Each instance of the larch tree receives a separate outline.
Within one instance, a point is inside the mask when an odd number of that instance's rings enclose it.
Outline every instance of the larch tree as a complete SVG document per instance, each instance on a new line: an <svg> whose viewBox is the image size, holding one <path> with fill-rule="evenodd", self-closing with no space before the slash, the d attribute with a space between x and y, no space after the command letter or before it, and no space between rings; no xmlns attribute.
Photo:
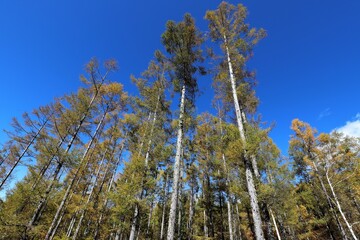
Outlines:
<svg viewBox="0 0 360 240"><path fill-rule="evenodd" d="M176 152L173 170L173 179L169 218L168 224L167 239L172 240L174 239L176 215L177 211L179 181L181 169L181 160L182 146L184 135L184 120L186 112L185 106L190 104L190 108L194 101L195 94L198 88L195 73L198 71L202 72L203 70L195 65L202 60L202 54L200 46L203 40L198 30L195 25L194 19L188 14L185 14L183 22L176 23L173 21L168 21L166 25L166 30L161 37L166 50L169 55L168 59L171 65L169 66L173 69L172 80L175 92L180 92L180 112L178 122L178 128L176 146Z"/></svg>
<svg viewBox="0 0 360 240"><path fill-rule="evenodd" d="M247 77L252 77L252 74L246 71L245 66L246 61L251 57L253 46L266 34L262 29L258 30L249 27L245 22L247 14L246 8L240 4L237 6L222 2L217 10L207 12L205 18L209 21L210 35L213 40L219 42L222 50L225 55L218 75L218 79L223 79L223 81L227 81L230 86L234 105L236 120L240 135L241 140L246 144L246 135L245 131L246 119L246 112L254 111L254 107L257 101L249 83L245 81ZM258 202L254 176L258 179L259 173L255 156L248 153L245 148L244 154L246 181L248 191L250 198L251 207L255 230L256 240L264 239L261 216Z"/></svg>

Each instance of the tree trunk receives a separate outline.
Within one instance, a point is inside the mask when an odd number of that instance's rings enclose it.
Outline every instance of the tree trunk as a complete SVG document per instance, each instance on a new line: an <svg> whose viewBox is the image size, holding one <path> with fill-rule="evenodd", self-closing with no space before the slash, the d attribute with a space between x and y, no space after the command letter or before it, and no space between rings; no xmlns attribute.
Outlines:
<svg viewBox="0 0 360 240"><path fill-rule="evenodd" d="M228 220L229 236L230 240L234 240L233 231L232 221L231 206L229 199L227 199L226 204L227 202L227 206Z"/></svg>
<svg viewBox="0 0 360 240"><path fill-rule="evenodd" d="M118 160L115 165L113 171L106 193L108 194L111 190L115 177L117 168L120 163L122 154L125 145L124 141L121 146ZM104 212L110 198L106 197L103 205L101 211L99 218L97 222L95 231L94 235L94 239L97 240L99 237L100 225L101 225ZM107 170L102 181L101 186L102 187L105 181L105 176L106 178Z"/></svg>
<svg viewBox="0 0 360 240"><path fill-rule="evenodd" d="M178 196L178 186L180 171L180 165L182 148L183 128L183 124L185 108L185 98L186 88L184 84L182 87L181 99L180 104L180 111L178 131L177 139L176 152L174 167L173 180L172 188L171 201L168 226L167 240L174 240L175 225Z"/></svg>
<svg viewBox="0 0 360 240"><path fill-rule="evenodd" d="M239 211L238 206L237 202L236 204L235 202L236 206L237 219L239 223L238 225L239 237L240 240L242 239L241 230L241 220Z"/></svg>
<svg viewBox="0 0 360 240"><path fill-rule="evenodd" d="M278 240L281 240L280 232L279 231L275 218L273 211L272 212L271 208L269 208L269 212L271 216L274 226L277 236Z"/></svg>
<svg viewBox="0 0 360 240"><path fill-rule="evenodd" d="M160 95L159 93L157 100L155 110L153 113L153 116L152 123L150 131L148 144L147 151L145 155L145 174L147 174L149 157L152 140L152 136L154 129L156 121L157 115L158 106L160 99ZM136 205L135 208L132 222L131 226L131 230L129 240L134 240L136 230L136 226L138 221L139 212L138 205ZM138 155L139 157L141 154L141 150L143 145L143 141L141 144L141 146ZM144 139L146 135L146 133L145 131L143 138ZM149 113L149 121L150 119L151 113L150 115ZM141 192L144 190L142 186ZM142 198L143 197L140 197L140 201Z"/></svg>
<svg viewBox="0 0 360 240"><path fill-rule="evenodd" d="M253 177L253 173L251 169L257 170L250 164L249 157L245 150L244 152L245 170L247 186L250 199L250 203L252 212L252 217L254 222L254 226L255 234L257 240L263 240L264 236L262 228L262 224L257 196L255 185ZM236 89L236 85L231 62L230 55L229 51L227 45L226 47L226 51L229 71L230 78L233 97L236 116L238 126L240 134L241 139L244 144L246 143L245 133L238 99ZM256 162L255 158L251 157L252 163ZM227 42L225 35L224 38L225 46Z"/></svg>
<svg viewBox="0 0 360 240"><path fill-rule="evenodd" d="M342 217L346 225L352 236L354 240L358 240L358 239L355 234L345 215L342 210L340 203L336 194L333 187L332 182L331 182L327 170L326 174L326 178L330 188L332 194L336 204L336 206Z"/></svg>
<svg viewBox="0 0 360 240"><path fill-rule="evenodd" d="M148 218L147 226L145 234L145 239L150 239L149 236L150 235L151 221L154 208L155 203L154 199L151 203L150 210Z"/></svg>
<svg viewBox="0 0 360 240"><path fill-rule="evenodd" d="M230 240L234 240L233 230L232 221L231 207L230 200L230 193L229 189L230 185L229 173L228 173L226 160L225 155L226 154L222 153L223 166L224 168L226 179L226 202L227 206L228 220L229 236ZM223 136L222 121L222 119L219 112L219 118L220 132L221 136Z"/></svg>
<svg viewBox="0 0 360 240"><path fill-rule="evenodd" d="M194 209L194 188L192 184L191 185L190 197L189 210L189 216L187 229L188 235L188 240L190 240L192 239L193 229L192 224L193 226Z"/></svg>
<svg viewBox="0 0 360 240"><path fill-rule="evenodd" d="M130 233L129 240L134 240L135 237L137 220L139 214L139 210L138 203L136 203L134 211L134 213L131 224L131 229Z"/></svg>
<svg viewBox="0 0 360 240"><path fill-rule="evenodd" d="M206 211L204 208L203 214L204 214L203 218L204 224L204 237L207 238L209 237L208 233L207 220L207 216Z"/></svg>
<svg viewBox="0 0 360 240"><path fill-rule="evenodd" d="M96 174L93 185L89 194L86 202L83 209L81 211L81 215L76 229L73 236L73 240L75 240L76 239L78 234L80 230L81 225L83 220L88 206L92 197L93 192L100 173L100 171L105 159L106 151L105 152L103 155L101 162L99 166L99 168Z"/></svg>
<svg viewBox="0 0 360 240"><path fill-rule="evenodd" d="M182 235L182 228L181 230L182 222L182 204L181 200L182 194L182 181L180 180L179 192L178 201L178 222L177 226L178 240L180 240Z"/></svg>
<svg viewBox="0 0 360 240"><path fill-rule="evenodd" d="M39 135L43 128L44 128L48 121L48 118L41 126L40 128L32 138L23 151L15 162L15 163L11 168L4 178L0 184L0 191L7 180L10 176L11 174L18 164L29 149Z"/></svg>
<svg viewBox="0 0 360 240"><path fill-rule="evenodd" d="M31 227L34 225L40 216L43 209L46 203L48 197L54 185L58 178L59 173L63 165L63 159L58 159L58 163L55 171L53 175L53 178L50 183L46 191L44 196L41 199L37 207L33 216L28 225ZM73 143L77 136L84 121L86 117L85 115L84 115L77 127L71 139L68 144L64 154L67 154L71 148ZM91 102L91 104L94 99L94 97ZM51 162L53 158L51 158L50 161Z"/></svg>
<svg viewBox="0 0 360 240"><path fill-rule="evenodd" d="M65 214L65 211L62 211L61 215L58 221L52 234L51 238L55 238L54 237L59 226Z"/></svg>
<svg viewBox="0 0 360 240"><path fill-rule="evenodd" d="M325 195L325 197L327 201L327 203L332 212L337 224L341 234L342 238L342 239L347 240L347 236L345 231L339 220L339 218L337 214L327 190L324 183L322 178L321 177L318 169L317 166L316 158L313 157L313 156L309 156L312 157L315 161L315 163L313 165L316 175L320 183L321 187L322 190Z"/></svg>
<svg viewBox="0 0 360 240"><path fill-rule="evenodd" d="M160 240L163 240L164 238L164 230L165 220L166 206L168 190L168 173L166 173L165 184L164 183L163 196L163 202L161 223L160 236Z"/></svg>
<svg viewBox="0 0 360 240"><path fill-rule="evenodd" d="M71 191L72 188L77 178L77 176L81 169L89 151L102 125L107 113L107 111L105 111L105 112L102 117L102 118L98 124L96 129L83 155L79 165L66 191L60 204L54 217L51 225L45 237L46 240L53 239L51 238L52 232L53 232L57 221L61 212L62 211Z"/></svg>
<svg viewBox="0 0 360 240"><path fill-rule="evenodd" d="M69 239L70 238L74 224L75 224L77 212L72 216L67 232L66 235Z"/></svg>
<svg viewBox="0 0 360 240"><path fill-rule="evenodd" d="M32 217L28 224L29 227L32 227L38 220L45 205L49 195L54 185L57 180L59 173L62 167L62 163L59 163L57 166L53 175L53 179L52 179L50 184L47 188L44 195L42 196Z"/></svg>

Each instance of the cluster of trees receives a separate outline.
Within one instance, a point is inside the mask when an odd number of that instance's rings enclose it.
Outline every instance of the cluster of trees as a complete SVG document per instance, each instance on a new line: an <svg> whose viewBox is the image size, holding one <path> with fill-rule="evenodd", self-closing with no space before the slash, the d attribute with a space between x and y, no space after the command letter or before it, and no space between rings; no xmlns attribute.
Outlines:
<svg viewBox="0 0 360 240"><path fill-rule="evenodd" d="M207 38L200 32L191 16L187 13L181 22L168 21L162 37L165 52L156 51L153 60L139 78L131 77L140 94L131 96L124 91L122 84L109 80L109 75L117 68L115 60L106 61L103 67L94 58L86 66L86 74L80 78L84 85L76 93L64 96L47 105L25 114L21 121L14 119L8 140L0 149L0 189L4 190L13 182L18 166L27 166L27 175L6 192L6 197L0 201L0 239L231 239L356 239L360 232L360 172L358 168L360 156L360 140L336 134L319 134L309 125L296 119L292 124L293 134L290 140L289 159L285 159L269 136L270 128L265 128L256 114L258 102L254 89L255 75L245 67L254 47L265 35L265 30L252 28L246 22L247 9L241 5L236 6L223 2L216 10L207 12L205 16L209 24ZM197 78L212 73L215 92L212 113L195 114L195 100L198 91ZM174 111L171 101L175 95L179 95L178 111ZM204 45L212 46L206 57L203 50Z"/></svg>

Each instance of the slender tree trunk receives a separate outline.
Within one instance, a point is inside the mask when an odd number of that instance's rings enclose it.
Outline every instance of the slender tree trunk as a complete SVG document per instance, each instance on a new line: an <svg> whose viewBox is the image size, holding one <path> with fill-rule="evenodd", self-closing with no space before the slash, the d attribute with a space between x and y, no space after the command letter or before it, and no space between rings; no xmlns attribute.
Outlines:
<svg viewBox="0 0 360 240"><path fill-rule="evenodd" d="M61 212L62 211L71 191L72 188L77 178L77 176L80 171L81 170L88 153L91 148L92 144L96 138L97 135L102 125L107 113L107 111L105 111L105 112L102 117L102 118L98 124L96 129L83 155L79 165L70 183L69 184L67 189L60 204L54 217L51 225L46 235L45 239L47 240L51 239L52 232L53 232L57 221Z"/></svg>
<svg viewBox="0 0 360 240"><path fill-rule="evenodd" d="M183 84L181 93L180 110L179 122L177 139L176 152L174 167L173 180L172 188L171 201L168 226L167 240L173 240L174 238L175 228L176 212L177 208L178 192L178 185L180 173L180 165L182 148L183 128L183 124L185 108L185 98L186 88Z"/></svg>
<svg viewBox="0 0 360 240"><path fill-rule="evenodd" d="M192 224L193 226L194 209L194 188L192 184L190 182L191 186L190 195L189 212L188 226L187 227L188 240L192 240L193 230Z"/></svg>
<svg viewBox="0 0 360 240"><path fill-rule="evenodd" d="M153 113L153 117L150 131L148 144L147 151L145 155L145 166L146 170L145 174L147 174L149 157L151 146L152 141L152 137L156 121L157 117L158 104L159 104L160 99L160 95L159 93L157 100L155 110ZM133 219L131 224L131 228L129 240L134 240L135 235L136 231L136 227L138 220L139 212L138 205L136 205L134 211ZM142 149L143 142L142 141L140 149ZM138 156L142 155L141 154L141 151L139 151ZM144 190L142 185L141 193ZM143 140L145 138L146 132L145 131L144 136ZM149 113L149 121L150 119L151 113L150 115ZM141 196L140 199L141 201Z"/></svg>
<svg viewBox="0 0 360 240"><path fill-rule="evenodd" d="M336 206L342 217L346 225L354 240L358 240L358 239L355 234L345 215L342 210L340 203L337 196L335 192L331 181L328 174L328 171L326 171L326 179L328 183L332 194L336 204Z"/></svg>
<svg viewBox="0 0 360 240"><path fill-rule="evenodd" d="M230 240L234 240L233 230L232 221L231 207L230 198L230 192L229 187L230 189L230 183L229 174L227 169L227 165L225 155L226 154L222 153L223 166L224 168L226 179L226 201L228 217L228 221L229 235ZM219 112L219 118L220 132L221 136L223 136L222 119ZM220 106L219 107L220 109Z"/></svg>
<svg viewBox="0 0 360 240"><path fill-rule="evenodd" d="M95 91L86 109L85 113L84 113L79 121L79 123L75 129L75 131L67 147L66 153L69 151L73 142L77 136L85 120L88 115L93 104L99 92L99 91L103 84L109 72L110 71L107 71L104 76L101 77L101 81L98 86L94 85L95 87ZM32 188L34 190L44 174L49 167L55 156L54 156L50 158L48 162L45 166L41 171L38 178L33 185ZM64 140L62 138L57 147L56 151L57 153L62 144Z"/></svg>
<svg viewBox="0 0 360 240"><path fill-rule="evenodd" d="M28 225L30 227L34 226L34 225L37 221L39 218L47 200L50 193L54 185L57 180L59 173L62 167L62 163L59 163L56 168L52 179L50 184L47 188L44 195L42 196L32 217Z"/></svg>
<svg viewBox="0 0 360 240"><path fill-rule="evenodd" d="M230 200L229 202L228 198L226 202L227 206L228 221L229 235L230 240L234 240L233 230L232 221L231 207Z"/></svg>
<svg viewBox="0 0 360 240"><path fill-rule="evenodd" d="M241 230L241 220L239 211L237 202L236 205L236 207L237 219L239 223L238 224L239 239L241 240L242 239Z"/></svg>
<svg viewBox="0 0 360 240"><path fill-rule="evenodd" d="M166 173L165 184L164 183L163 196L163 202L161 223L160 236L160 240L163 240L164 238L164 230L165 220L166 206L168 191L168 173Z"/></svg>
<svg viewBox="0 0 360 240"><path fill-rule="evenodd" d="M209 237L207 223L207 216L206 211L204 208L203 214L204 228L204 237L207 238Z"/></svg>
<svg viewBox="0 0 360 240"><path fill-rule="evenodd" d="M73 236L73 240L75 240L76 239L81 227L82 222L84 218L86 211L92 197L93 192L100 173L100 171L105 159L106 151L105 152L102 159L95 177L94 182L92 185L92 186L91 190L89 194L86 202L83 209L81 211L81 215L76 229Z"/></svg>
<svg viewBox="0 0 360 240"><path fill-rule="evenodd" d="M136 229L137 219L139 214L139 210L138 203L136 203L133 216L131 224L131 228L129 240L134 240L136 233Z"/></svg>
<svg viewBox="0 0 360 240"><path fill-rule="evenodd" d="M48 118L41 126L36 133L32 138L23 151L15 162L15 163L11 168L4 178L0 184L0 191L7 180L10 176L13 171L24 156L39 135L42 130L46 125L48 121Z"/></svg>
<svg viewBox="0 0 360 240"><path fill-rule="evenodd" d="M141 230L141 225L140 225L136 235L136 240L139 240L139 238L142 228Z"/></svg>
<svg viewBox="0 0 360 240"><path fill-rule="evenodd" d="M108 187L106 191L106 194L108 194L111 190L113 183L114 182L117 168L119 166L121 159L121 158L125 143L123 142L120 149L119 157L114 167L111 177ZM94 239L96 240L99 238L100 226L102 222L103 217L106 207L110 198L106 197L102 207L100 215L96 225L96 227L94 235ZM107 174L107 170L102 181L101 186L102 187L105 181L105 178ZM100 190L99 191L100 193ZM120 229L119 230L120 232Z"/></svg>
<svg viewBox="0 0 360 240"><path fill-rule="evenodd" d="M150 210L148 218L147 226L145 234L145 239L150 239L149 236L150 235L151 221L154 208L154 199L151 203Z"/></svg>
<svg viewBox="0 0 360 240"><path fill-rule="evenodd" d="M59 132L59 137L61 138L56 147L55 153L53 153L52 157L48 160L42 168L41 168L37 178L33 184L32 187L32 191L34 191L41 180L50 166L52 162L55 158L60 148L64 142L66 137L61 137L61 135ZM67 132L69 132L70 128L71 127L68 127Z"/></svg>
<svg viewBox="0 0 360 240"><path fill-rule="evenodd" d="M316 158L312 158L315 159L315 163L313 166L317 177L320 183L321 187L322 190L325 195L325 197L327 201L327 203L336 221L338 227L340 231L342 238L342 239L347 240L347 236L345 231L339 220L339 218L337 214L327 190L323 181L323 180L320 175L319 171L317 167ZM310 157L312 157L311 155Z"/></svg>
<svg viewBox="0 0 360 240"><path fill-rule="evenodd" d="M67 232L66 235L69 239L70 238L74 224L75 224L77 212L72 216Z"/></svg>
<svg viewBox="0 0 360 240"><path fill-rule="evenodd" d="M223 216L224 218L223 214L224 216L223 211L223 202L222 198L223 199L221 190L219 190L219 201L220 215L221 219L220 224L221 235L221 239L224 240L224 231Z"/></svg>
<svg viewBox="0 0 360 240"><path fill-rule="evenodd" d="M59 173L63 165L63 159L59 158L61 159L58 159L58 163L55 171L53 175L53 178L50 183L46 191L44 197L43 195L37 207L33 216L28 225L31 227L34 225L40 216L43 209L45 205L49 195L58 178ZM77 136L84 121L86 117L85 114L84 116L80 121L71 139L68 144L64 154L67 154L71 148L73 143ZM52 161L53 157L49 160ZM91 104L94 99L94 97L91 102Z"/></svg>
<svg viewBox="0 0 360 240"><path fill-rule="evenodd" d="M280 232L279 231L276 221L273 211L272 212L271 208L269 208L269 212L271 216L273 223L277 236L278 240L281 240Z"/></svg>
<svg viewBox="0 0 360 240"><path fill-rule="evenodd" d="M179 192L178 201L178 222L177 226L178 240L180 240L182 236L182 228L181 230L182 222L182 204L181 200L182 194L182 181L180 180Z"/></svg>
<svg viewBox="0 0 360 240"><path fill-rule="evenodd" d="M54 238L58 228L65 214L65 211L62 211L61 215L58 221L52 234L51 238Z"/></svg>
<svg viewBox="0 0 360 240"><path fill-rule="evenodd" d="M253 168L255 167L250 164L248 153L244 152L245 158L245 170L247 186L250 199L250 203L252 212L252 217L254 222L254 226L255 234L257 240L263 240L264 236L262 228L262 224L257 196L255 185L253 177L253 172L251 171L252 167L256 172L257 167ZM245 133L238 99L236 89L236 85L231 62L230 55L229 51L227 46L226 47L226 52L229 70L230 79L231 83L233 97L237 122L240 134L241 139L244 144L246 143ZM250 157L253 163L256 162L255 157ZM225 46L228 43L225 36L224 37Z"/></svg>

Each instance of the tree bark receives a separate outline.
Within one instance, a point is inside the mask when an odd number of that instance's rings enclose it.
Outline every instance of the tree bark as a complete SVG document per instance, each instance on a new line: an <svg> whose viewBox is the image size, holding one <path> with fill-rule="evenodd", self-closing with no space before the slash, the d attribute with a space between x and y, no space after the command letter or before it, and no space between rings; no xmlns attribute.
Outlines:
<svg viewBox="0 0 360 240"><path fill-rule="evenodd" d="M188 224L187 228L188 240L192 240L193 230L192 224L193 226L194 209L194 188L192 184L190 182L191 187L190 194L189 212Z"/></svg>
<svg viewBox="0 0 360 240"><path fill-rule="evenodd" d="M244 152L245 170L247 186L250 199L250 203L252 212L252 217L254 222L254 226L255 234L257 240L263 240L264 236L262 228L262 222L260 214L259 206L257 198L257 195L254 182L252 168L255 170L249 161L249 157L245 150ZM236 85L231 62L229 50L227 44L226 36L224 36L224 40L226 48L226 52L228 65L230 78L233 97L236 116L238 126L240 134L241 139L244 144L246 143L245 133L238 99L236 89ZM255 158L251 158L252 162L256 162Z"/></svg>
<svg viewBox="0 0 360 240"><path fill-rule="evenodd" d="M242 239L241 228L241 220L239 211L238 206L237 202L236 204L235 202L236 207L237 219L239 223L238 226L239 238L240 240Z"/></svg>
<svg viewBox="0 0 360 240"><path fill-rule="evenodd" d="M179 122L177 139L176 152L174 167L173 180L172 188L171 201L168 226L167 240L174 240L175 226L176 215L178 196L178 186L180 171L180 166L182 147L183 130L183 126L185 107L185 98L186 88L183 84L181 93L180 110Z"/></svg>
<svg viewBox="0 0 360 240"><path fill-rule="evenodd" d="M227 165L225 155L226 154L222 153L223 166L224 168L226 179L226 201L228 217L228 221L229 235L230 240L234 240L233 230L232 221L231 207L230 200L230 192L229 187L230 189L230 183L229 174L227 169ZM222 121L222 119L219 112L219 118L220 132L221 136L223 136Z"/></svg>
<svg viewBox="0 0 360 240"><path fill-rule="evenodd" d="M272 212L271 208L269 208L269 212L271 216L274 226L277 236L278 240L281 240L280 232L279 231L276 221L273 211Z"/></svg>
<svg viewBox="0 0 360 240"><path fill-rule="evenodd" d="M358 239L355 234L345 215L342 210L340 203L337 196L335 192L331 181L328 174L328 171L326 171L326 179L328 183L332 194L336 204L336 206L346 225L354 240L358 240Z"/></svg>
<svg viewBox="0 0 360 240"><path fill-rule="evenodd" d="M151 221L154 208L155 203L154 199L151 203L150 210L148 218L147 226L145 234L145 239L150 239L149 236L150 235Z"/></svg>
<svg viewBox="0 0 360 240"><path fill-rule="evenodd" d="M161 223L160 236L160 240L163 240L164 238L164 230L165 220L166 206L168 190L168 173L166 173L165 184L164 183L163 196L163 202Z"/></svg>
<svg viewBox="0 0 360 240"><path fill-rule="evenodd" d="M340 231L342 238L342 239L347 240L347 236L345 231L339 220L339 218L334 207L330 197L326 188L323 180L317 167L317 162L315 157L310 154L310 157L315 161L313 165L313 166L316 176L320 183L321 187L322 190L325 195L325 197L327 201L327 203L332 212L335 219L338 227Z"/></svg>

